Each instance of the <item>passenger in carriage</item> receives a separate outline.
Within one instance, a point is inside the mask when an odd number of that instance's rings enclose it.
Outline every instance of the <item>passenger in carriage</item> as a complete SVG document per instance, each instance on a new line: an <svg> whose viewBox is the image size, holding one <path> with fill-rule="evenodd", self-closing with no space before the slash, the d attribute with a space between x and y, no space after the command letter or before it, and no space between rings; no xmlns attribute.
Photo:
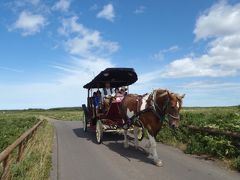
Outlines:
<svg viewBox="0 0 240 180"><path fill-rule="evenodd" d="M112 95L112 89L109 82L106 82L105 84L105 88L103 88L103 93L102 94L106 97L108 97Z"/></svg>
<svg viewBox="0 0 240 180"><path fill-rule="evenodd" d="M123 86L124 87L121 87L120 91L125 97L127 94L127 88Z"/></svg>
<svg viewBox="0 0 240 180"><path fill-rule="evenodd" d="M96 117L98 113L101 103L101 93L98 89L98 91L94 92L92 98L92 106L93 104L92 108L93 106L94 117Z"/></svg>
<svg viewBox="0 0 240 180"><path fill-rule="evenodd" d="M115 88L115 99L117 102L121 102L124 97L124 95L122 91L117 88Z"/></svg>
<svg viewBox="0 0 240 180"><path fill-rule="evenodd" d="M105 96L102 97L102 101L105 108L106 113L109 109L112 96L112 90L109 82L106 82L105 84L105 88L103 88L103 93L101 93Z"/></svg>
<svg viewBox="0 0 240 180"><path fill-rule="evenodd" d="M97 93L95 92L94 91L92 98L91 96L92 101L90 102L92 102L92 106L93 116L95 119L96 115L96 105L97 107L96 102Z"/></svg>
<svg viewBox="0 0 240 180"><path fill-rule="evenodd" d="M97 114L102 111L102 105L101 107L102 103L102 99L100 90L99 90L95 93L97 93L97 95L95 99L96 109L96 114Z"/></svg>
<svg viewBox="0 0 240 180"><path fill-rule="evenodd" d="M96 108L99 107L99 106L101 102L101 93L98 89L98 91L93 93L95 94L94 97L94 105Z"/></svg>

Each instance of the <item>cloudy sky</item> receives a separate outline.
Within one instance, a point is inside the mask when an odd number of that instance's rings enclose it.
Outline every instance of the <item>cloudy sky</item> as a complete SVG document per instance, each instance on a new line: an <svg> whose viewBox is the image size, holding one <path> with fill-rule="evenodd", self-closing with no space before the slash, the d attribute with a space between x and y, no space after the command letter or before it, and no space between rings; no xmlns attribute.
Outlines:
<svg viewBox="0 0 240 180"><path fill-rule="evenodd" d="M2 0L0 6L0 109L44 108L70 106L79 106L86 101L86 91L81 87L89 81L102 70L108 67L134 67L139 77L138 82L130 87L131 92L141 94L151 91L156 88L166 88L179 93L185 93L186 97L184 101L184 106L217 106L236 105L240 104L240 2L236 0L221 1L215 0L196 1L188 0L183 1L173 0L160 1L154 0L137 0L125 1L115 0L109 1L103 0L99 1L95 0L82 1L78 0Z"/></svg>

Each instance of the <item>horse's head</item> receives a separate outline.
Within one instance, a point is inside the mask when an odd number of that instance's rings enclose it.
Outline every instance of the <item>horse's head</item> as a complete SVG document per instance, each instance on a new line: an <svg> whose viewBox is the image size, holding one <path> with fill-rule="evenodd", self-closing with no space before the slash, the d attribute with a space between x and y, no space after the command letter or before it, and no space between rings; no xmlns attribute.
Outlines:
<svg viewBox="0 0 240 180"><path fill-rule="evenodd" d="M184 98L185 94L181 95L180 95L173 93L172 93L168 91L168 95L169 99L167 109L166 107L166 112L169 123L169 126L173 128L177 128L179 125L180 117L180 113L179 113L182 107L182 99Z"/></svg>
<svg viewBox="0 0 240 180"><path fill-rule="evenodd" d="M170 92L167 90L157 90L156 95L156 103L157 109L159 109L162 114L167 116L168 122L169 122L169 126L173 128L177 128L179 125L180 118L180 114L179 113L182 106L182 99L184 98L185 94L181 95L181 96L177 94Z"/></svg>

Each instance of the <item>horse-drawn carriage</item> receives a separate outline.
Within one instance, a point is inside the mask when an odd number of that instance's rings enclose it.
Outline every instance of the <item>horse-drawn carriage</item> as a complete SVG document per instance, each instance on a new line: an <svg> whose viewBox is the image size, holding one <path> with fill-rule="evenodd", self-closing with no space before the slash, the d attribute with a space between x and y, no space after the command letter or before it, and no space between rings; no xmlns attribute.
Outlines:
<svg viewBox="0 0 240 180"><path fill-rule="evenodd" d="M119 133L123 131L124 124L126 123L122 117L121 106L121 101L125 95L130 91L128 86L136 82L138 78L136 72L131 68L108 68L98 74L95 78L84 86L88 93L87 101L87 105L83 104L82 107L84 112L83 121L83 129L85 133L88 129L89 130L96 133L96 139L99 144L103 141L103 134L107 132L115 132ZM104 94L106 89L106 84L109 84L110 91L120 88L125 92L121 92L123 97L118 97L117 94L113 95L113 91L111 96L107 96ZM141 126L138 131L138 139L141 140L143 136L143 129ZM128 130L132 131L132 129L128 127ZM108 103L104 102L108 101Z"/></svg>
<svg viewBox="0 0 240 180"><path fill-rule="evenodd" d="M137 75L133 68L108 68L101 72L90 82L83 87L88 89L87 107L84 103L82 107L84 111L83 126L84 131L90 130L96 132L96 138L99 145L102 141L104 132L123 132L124 136L124 147L128 148L128 139L127 132L132 129L134 133L134 142L135 148L138 148L138 140L143 139L143 128L145 128L150 142L146 146L149 152L153 157L153 162L158 166L162 166L162 161L158 157L155 138L162 127L165 120L167 120L170 127L177 128L180 120L180 112L182 105L182 100L185 94L181 95L170 91L166 89L156 89L151 92L142 95L130 94L127 92L123 92L124 96L119 100L116 95L114 96L109 96L111 88L127 87L137 81ZM99 89L103 89L102 94Z"/></svg>

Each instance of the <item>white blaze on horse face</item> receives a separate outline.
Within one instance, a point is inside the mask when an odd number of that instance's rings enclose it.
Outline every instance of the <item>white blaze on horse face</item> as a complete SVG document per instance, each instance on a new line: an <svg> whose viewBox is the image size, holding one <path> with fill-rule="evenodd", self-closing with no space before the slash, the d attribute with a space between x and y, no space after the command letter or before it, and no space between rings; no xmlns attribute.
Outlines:
<svg viewBox="0 0 240 180"><path fill-rule="evenodd" d="M141 111L145 109L146 109L147 101L148 97L149 99L149 94L145 95L142 99L142 103L140 109Z"/></svg>
<svg viewBox="0 0 240 180"><path fill-rule="evenodd" d="M130 118L134 115L134 111L130 111L127 107L127 114L128 118Z"/></svg>
<svg viewBox="0 0 240 180"><path fill-rule="evenodd" d="M177 108L179 109L180 106L178 100L177 103Z"/></svg>

